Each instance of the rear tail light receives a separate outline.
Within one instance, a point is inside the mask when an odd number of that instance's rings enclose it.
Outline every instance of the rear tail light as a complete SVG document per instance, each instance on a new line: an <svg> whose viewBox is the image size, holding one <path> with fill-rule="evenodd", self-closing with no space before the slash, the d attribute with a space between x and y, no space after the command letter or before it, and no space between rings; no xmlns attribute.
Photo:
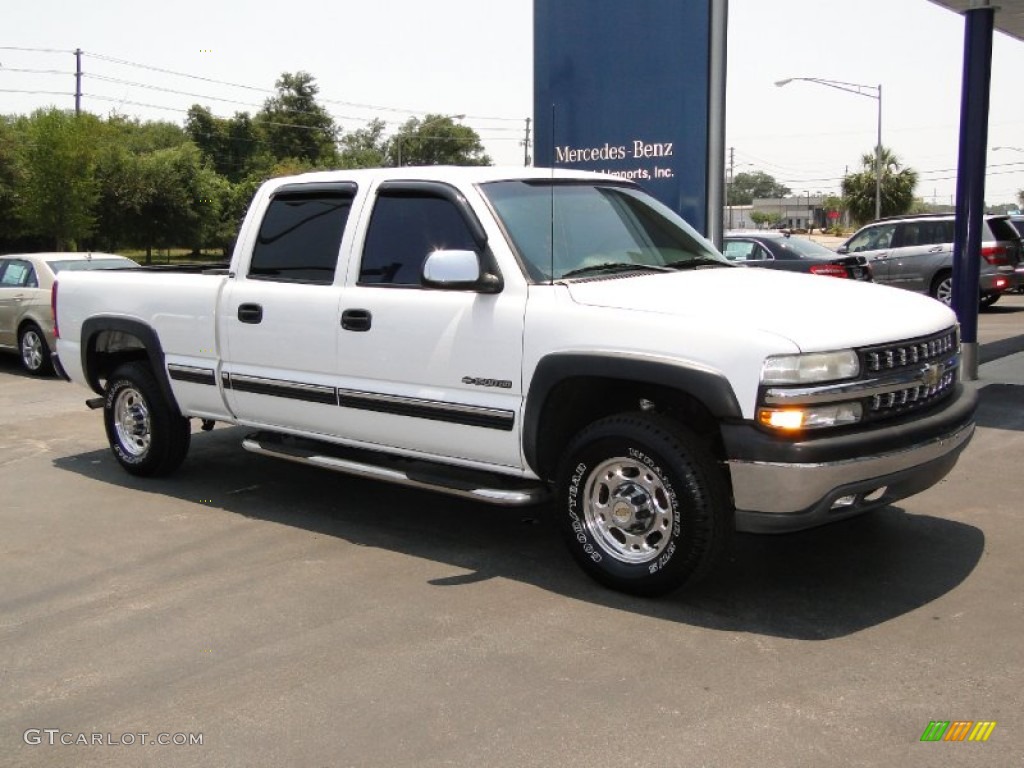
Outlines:
<svg viewBox="0 0 1024 768"><path fill-rule="evenodd" d="M839 265L833 264L820 264L818 265L812 265L809 271L813 274L820 275L843 278L847 277L847 273L845 268Z"/></svg>
<svg viewBox="0 0 1024 768"><path fill-rule="evenodd" d="M995 279L994 284L995 289L1003 289L1007 288L1009 283L1008 279L999 277Z"/></svg>
<svg viewBox="0 0 1024 768"><path fill-rule="evenodd" d="M981 256L989 265L997 266L1010 265L1006 246L987 246L981 248Z"/></svg>
<svg viewBox="0 0 1024 768"><path fill-rule="evenodd" d="M58 282L55 280L52 285L51 294L51 308L53 319L54 337L59 339L59 332L57 320L57 302Z"/></svg>

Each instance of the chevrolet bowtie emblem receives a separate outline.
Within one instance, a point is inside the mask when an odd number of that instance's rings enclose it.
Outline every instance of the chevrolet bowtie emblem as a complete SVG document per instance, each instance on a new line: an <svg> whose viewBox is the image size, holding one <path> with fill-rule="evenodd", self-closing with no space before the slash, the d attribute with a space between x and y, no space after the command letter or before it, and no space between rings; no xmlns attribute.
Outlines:
<svg viewBox="0 0 1024 768"><path fill-rule="evenodd" d="M938 385L942 377L942 366L938 364L930 364L922 369L921 379L923 385L930 388Z"/></svg>

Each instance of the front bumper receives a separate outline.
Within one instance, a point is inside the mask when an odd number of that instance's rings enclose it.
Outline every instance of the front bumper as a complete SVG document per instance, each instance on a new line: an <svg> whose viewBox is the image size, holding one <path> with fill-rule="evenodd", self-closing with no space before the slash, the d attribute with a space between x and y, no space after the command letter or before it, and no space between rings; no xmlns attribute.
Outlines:
<svg viewBox="0 0 1024 768"><path fill-rule="evenodd" d="M840 520L912 495L935 485L951 470L973 434L977 392L961 385L939 412L903 423L836 437L823 437L795 442L778 440L749 425L734 425L723 429L736 509L736 530L761 533L796 531Z"/></svg>

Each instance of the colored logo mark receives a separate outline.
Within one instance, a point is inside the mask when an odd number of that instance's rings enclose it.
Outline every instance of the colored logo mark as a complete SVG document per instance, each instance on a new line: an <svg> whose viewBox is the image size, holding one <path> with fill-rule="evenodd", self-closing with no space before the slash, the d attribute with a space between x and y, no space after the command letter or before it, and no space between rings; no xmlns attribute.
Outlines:
<svg viewBox="0 0 1024 768"><path fill-rule="evenodd" d="M933 742L940 741L987 741L991 735L996 725L996 721L930 721L919 740Z"/></svg>

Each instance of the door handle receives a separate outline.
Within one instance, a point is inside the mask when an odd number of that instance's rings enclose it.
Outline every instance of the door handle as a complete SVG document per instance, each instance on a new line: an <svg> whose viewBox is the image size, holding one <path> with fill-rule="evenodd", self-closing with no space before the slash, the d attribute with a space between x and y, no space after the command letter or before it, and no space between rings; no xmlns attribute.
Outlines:
<svg viewBox="0 0 1024 768"><path fill-rule="evenodd" d="M372 322L372 315L369 310L361 309L348 309L343 311L341 318L341 325L343 329L358 332L364 332L370 330Z"/></svg>
<svg viewBox="0 0 1024 768"><path fill-rule="evenodd" d="M944 247L940 245L941 246L936 246L930 249L929 249L928 253L938 253L943 251Z"/></svg>
<svg viewBox="0 0 1024 768"><path fill-rule="evenodd" d="M876 255L872 257L872 261L882 260L888 257L889 253L888 252L884 252Z"/></svg>
<svg viewBox="0 0 1024 768"><path fill-rule="evenodd" d="M246 303L238 305L237 316L241 322L249 324L258 324L262 321L263 309L261 305L252 303Z"/></svg>

